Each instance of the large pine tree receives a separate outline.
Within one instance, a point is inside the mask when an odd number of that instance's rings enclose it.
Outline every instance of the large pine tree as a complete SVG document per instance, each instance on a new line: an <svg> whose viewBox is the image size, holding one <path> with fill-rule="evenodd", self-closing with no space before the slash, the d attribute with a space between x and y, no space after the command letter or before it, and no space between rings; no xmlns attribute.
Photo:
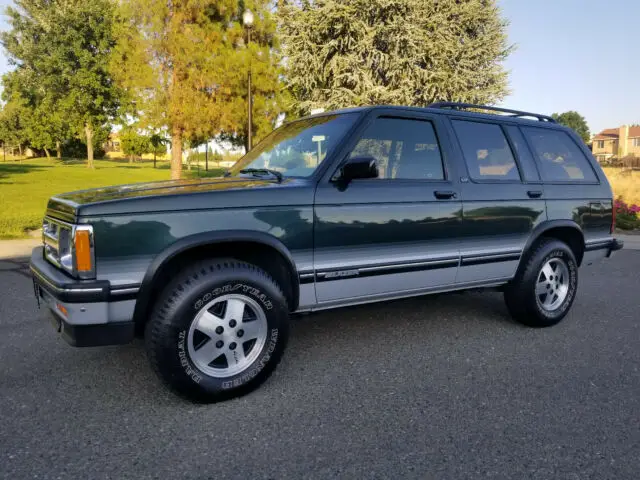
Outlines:
<svg viewBox="0 0 640 480"><path fill-rule="evenodd" d="M507 73L501 65L511 50L507 42L506 25L494 0L305 0L301 1L280 0L278 10L280 34L287 66L286 81L294 99L294 108L303 113L315 108L331 109L371 104L394 104L423 106L438 100L458 101L488 104L500 100L507 92Z"/></svg>

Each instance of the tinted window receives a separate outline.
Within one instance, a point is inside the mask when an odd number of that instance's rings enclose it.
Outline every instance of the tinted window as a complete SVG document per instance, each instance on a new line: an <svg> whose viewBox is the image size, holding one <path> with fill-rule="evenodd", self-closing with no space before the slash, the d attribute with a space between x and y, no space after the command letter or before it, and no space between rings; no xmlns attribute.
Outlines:
<svg viewBox="0 0 640 480"><path fill-rule="evenodd" d="M377 118L367 129L349 157L364 156L370 156L376 159L380 174L378 178L385 179L403 179L444 180L443 166L440 149L434 129L430 121L426 121L392 118Z"/></svg>
<svg viewBox="0 0 640 480"><path fill-rule="evenodd" d="M286 124L275 130L237 162L232 169L231 174L239 174L240 170L252 168L259 169L268 168L279 172L286 176L306 177L311 175L327 156L329 156L357 119L359 115L351 113L347 114L328 115L308 118Z"/></svg>
<svg viewBox="0 0 640 480"><path fill-rule="evenodd" d="M521 132L517 126L511 125L506 125L505 128L518 157L524 178L528 181L539 181L540 179L534 160Z"/></svg>
<svg viewBox="0 0 640 480"><path fill-rule="evenodd" d="M520 180L519 172L512 152L500 125L466 121L452 120L453 125L462 148L464 157L468 167L470 178L477 180Z"/></svg>
<svg viewBox="0 0 640 480"><path fill-rule="evenodd" d="M535 156L538 158L543 179L547 181L593 181L597 180L587 158L567 133L562 131L531 127L524 127L522 130L529 141Z"/></svg>

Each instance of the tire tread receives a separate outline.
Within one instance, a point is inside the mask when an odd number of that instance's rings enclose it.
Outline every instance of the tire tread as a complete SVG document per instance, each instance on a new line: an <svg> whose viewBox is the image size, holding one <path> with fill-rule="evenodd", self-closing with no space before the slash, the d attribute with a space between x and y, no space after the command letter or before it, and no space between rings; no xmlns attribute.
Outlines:
<svg viewBox="0 0 640 480"><path fill-rule="evenodd" d="M185 286L190 286L204 278L225 271L234 270L247 271L255 274L277 291L280 297L284 299L283 289L267 272L249 263L233 259L212 259L198 262L187 267L177 276L175 280L167 285L156 302L145 328L145 348L152 368L165 385L183 397L192 400L197 400L208 402L222 400L243 395L255 389L269 377L281 360L282 355L273 355L273 359L258 376L251 380L251 388L244 388L232 389L226 394L218 394L214 396L195 391L192 387L188 393L179 388L163 374L158 352L163 340L172 328L171 309L188 290Z"/></svg>

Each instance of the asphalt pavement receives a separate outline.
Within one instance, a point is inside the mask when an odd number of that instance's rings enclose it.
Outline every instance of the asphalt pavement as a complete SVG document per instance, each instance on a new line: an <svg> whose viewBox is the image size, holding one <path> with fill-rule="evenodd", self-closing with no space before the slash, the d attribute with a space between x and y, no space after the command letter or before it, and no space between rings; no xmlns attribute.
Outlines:
<svg viewBox="0 0 640 480"><path fill-rule="evenodd" d="M117 478L270 479L309 478L568 479L639 479L640 472L640 251L622 251L606 262L580 271L579 293L570 315L556 327L536 331L510 321L499 292L473 292L433 296L333 311L296 318L287 352L277 371L259 390L243 398L216 405L193 405L167 391L150 370L140 342L120 347L75 349L56 336L44 313L37 309L25 264L18 261L0 261L0 478Z"/></svg>

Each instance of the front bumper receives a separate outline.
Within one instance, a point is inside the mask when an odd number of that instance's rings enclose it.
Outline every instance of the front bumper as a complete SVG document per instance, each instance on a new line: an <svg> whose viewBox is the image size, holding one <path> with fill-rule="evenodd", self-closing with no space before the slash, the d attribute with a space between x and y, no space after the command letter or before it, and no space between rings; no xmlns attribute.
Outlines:
<svg viewBox="0 0 640 480"><path fill-rule="evenodd" d="M129 343L134 337L134 323L132 319L135 306L135 298L130 294L118 296L118 290L112 289L108 281L73 279L46 261L43 254L43 247L38 247L33 250L30 265L34 283L34 289L39 304L44 304L51 312L54 325L68 343L74 346L99 346ZM138 289L119 289L119 292L130 291Z"/></svg>

